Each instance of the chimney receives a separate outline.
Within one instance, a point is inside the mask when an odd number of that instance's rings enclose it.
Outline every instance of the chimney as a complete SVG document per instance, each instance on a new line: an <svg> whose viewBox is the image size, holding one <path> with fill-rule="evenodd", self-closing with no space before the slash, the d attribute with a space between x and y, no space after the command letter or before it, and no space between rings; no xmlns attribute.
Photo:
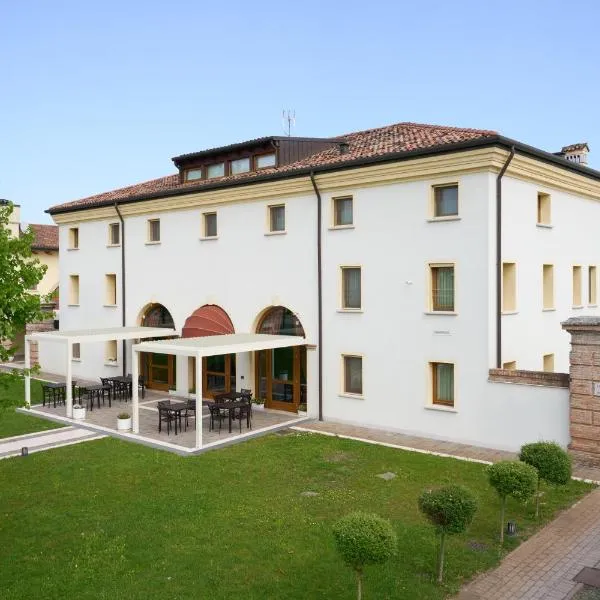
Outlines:
<svg viewBox="0 0 600 600"><path fill-rule="evenodd" d="M561 151L555 154L568 161L586 166L588 162L589 147L587 143L579 143L573 144L563 147Z"/></svg>

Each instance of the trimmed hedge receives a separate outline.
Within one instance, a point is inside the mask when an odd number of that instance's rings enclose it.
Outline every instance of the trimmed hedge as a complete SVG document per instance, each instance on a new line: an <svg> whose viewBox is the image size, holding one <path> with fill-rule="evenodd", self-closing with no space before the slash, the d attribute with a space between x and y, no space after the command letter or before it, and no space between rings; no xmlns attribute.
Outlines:
<svg viewBox="0 0 600 600"><path fill-rule="evenodd" d="M535 468L540 479L552 485L565 485L570 481L572 470L571 459L567 452L554 442L537 442L528 444L522 446L519 457L521 461Z"/></svg>

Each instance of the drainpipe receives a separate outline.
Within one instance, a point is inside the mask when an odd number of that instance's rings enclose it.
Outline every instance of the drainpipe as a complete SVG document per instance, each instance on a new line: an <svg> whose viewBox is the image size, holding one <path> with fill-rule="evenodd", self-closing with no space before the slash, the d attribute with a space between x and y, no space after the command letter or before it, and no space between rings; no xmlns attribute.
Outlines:
<svg viewBox="0 0 600 600"><path fill-rule="evenodd" d="M122 297L122 326L126 327L126 280L125 273L126 275L125 266L125 223L121 213L117 202L115 202L114 206L119 218L121 225L121 283L122 291L121 289ZM122 359L123 376L126 376L126 340L122 340L122 353L123 361Z"/></svg>
<svg viewBox="0 0 600 600"><path fill-rule="evenodd" d="M508 157L497 177L496 184L496 283L496 368L502 368L502 179L515 154L515 147L512 146Z"/></svg>
<svg viewBox="0 0 600 600"><path fill-rule="evenodd" d="M318 307L318 395L319 421L323 421L322 367L323 361L323 338L322 325L323 321L322 314L322 223L322 202L320 193L316 183L313 171L310 171L310 177L316 196L318 204L317 207L317 273Z"/></svg>

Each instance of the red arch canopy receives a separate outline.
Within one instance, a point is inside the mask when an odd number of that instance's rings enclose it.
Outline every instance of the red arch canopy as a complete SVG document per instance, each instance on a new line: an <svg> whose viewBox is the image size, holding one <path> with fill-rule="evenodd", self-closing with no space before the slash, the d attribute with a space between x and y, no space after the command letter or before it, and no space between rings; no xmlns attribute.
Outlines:
<svg viewBox="0 0 600 600"><path fill-rule="evenodd" d="M186 320L182 332L182 338L211 336L212 335L232 334L236 332L228 315L223 309L216 305L204 305L192 313Z"/></svg>

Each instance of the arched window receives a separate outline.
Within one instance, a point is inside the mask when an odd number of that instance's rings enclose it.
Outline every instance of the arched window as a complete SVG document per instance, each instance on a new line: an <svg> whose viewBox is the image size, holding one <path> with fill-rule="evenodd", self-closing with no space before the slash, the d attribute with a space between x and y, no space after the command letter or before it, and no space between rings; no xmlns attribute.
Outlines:
<svg viewBox="0 0 600 600"><path fill-rule="evenodd" d="M301 323L297 316L288 309L282 306L276 306L267 311L261 320L257 329L257 333L279 335L292 335L305 337L305 333Z"/></svg>
<svg viewBox="0 0 600 600"><path fill-rule="evenodd" d="M153 304L148 307L141 320L141 326L148 327L152 327L175 328L173 319L169 311L161 304Z"/></svg>

